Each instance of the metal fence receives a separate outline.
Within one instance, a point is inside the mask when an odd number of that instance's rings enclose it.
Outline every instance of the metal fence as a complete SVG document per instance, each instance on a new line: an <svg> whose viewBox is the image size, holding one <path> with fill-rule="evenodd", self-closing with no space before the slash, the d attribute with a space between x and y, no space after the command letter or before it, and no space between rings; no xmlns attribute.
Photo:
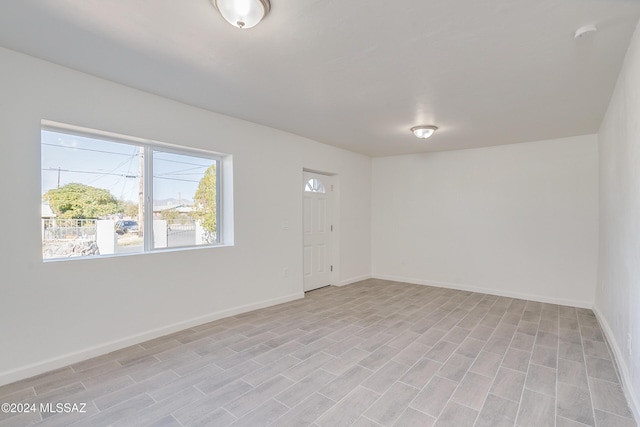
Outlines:
<svg viewBox="0 0 640 427"><path fill-rule="evenodd" d="M96 219L63 219L53 218L51 219L42 219L43 231L43 241L60 240L74 240L79 239L92 240L96 240Z"/></svg>
<svg viewBox="0 0 640 427"><path fill-rule="evenodd" d="M188 246L195 244L195 219L179 218L177 219L167 220L167 244L169 247Z"/></svg>

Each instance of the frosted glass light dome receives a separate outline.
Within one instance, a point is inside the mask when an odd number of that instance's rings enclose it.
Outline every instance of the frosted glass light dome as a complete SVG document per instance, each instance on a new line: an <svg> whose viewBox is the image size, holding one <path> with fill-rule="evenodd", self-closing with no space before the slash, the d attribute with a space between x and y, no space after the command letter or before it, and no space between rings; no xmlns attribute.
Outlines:
<svg viewBox="0 0 640 427"><path fill-rule="evenodd" d="M417 137L421 139L425 139L430 137L438 128L435 126L416 126L412 128L411 129L411 130L414 134Z"/></svg>
<svg viewBox="0 0 640 427"><path fill-rule="evenodd" d="M268 13L270 9L270 4L269 0L212 0L213 5L216 7L226 21L235 26L242 29L246 29L251 28L258 24Z"/></svg>

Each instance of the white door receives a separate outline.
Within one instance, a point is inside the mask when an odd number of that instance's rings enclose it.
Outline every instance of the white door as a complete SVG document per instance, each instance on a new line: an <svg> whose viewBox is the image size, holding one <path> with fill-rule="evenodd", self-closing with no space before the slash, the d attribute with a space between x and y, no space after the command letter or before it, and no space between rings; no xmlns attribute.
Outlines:
<svg viewBox="0 0 640 427"><path fill-rule="evenodd" d="M303 224L304 239L303 250L304 292L315 289L331 284L332 268L331 262L332 212L333 179L329 176L304 171Z"/></svg>

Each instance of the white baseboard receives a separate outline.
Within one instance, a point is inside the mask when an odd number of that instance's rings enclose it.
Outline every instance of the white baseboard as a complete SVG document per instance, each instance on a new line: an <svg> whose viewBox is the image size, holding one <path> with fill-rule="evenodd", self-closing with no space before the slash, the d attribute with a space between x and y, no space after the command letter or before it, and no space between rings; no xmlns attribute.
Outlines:
<svg viewBox="0 0 640 427"><path fill-rule="evenodd" d="M623 354L618 343L615 339L613 332L605 318L595 305L593 310L599 323L602 327L604 333L610 347L614 354L613 355L617 364L621 382L622 382L622 387L637 425L640 425L640 390L634 390L629 370L624 361Z"/></svg>
<svg viewBox="0 0 640 427"><path fill-rule="evenodd" d="M397 276L379 275L374 274L372 277L378 279L395 281L421 285L433 286L451 289L474 292L506 297L522 299L545 303L592 309L593 305L592 301L571 300L517 292L513 292L454 283L443 282Z"/></svg>
<svg viewBox="0 0 640 427"><path fill-rule="evenodd" d="M303 298L305 293L300 292L282 297L262 301L212 313L183 321L113 341L38 362L0 373L0 386L8 384L76 363L117 350L176 332L227 317Z"/></svg>
<svg viewBox="0 0 640 427"><path fill-rule="evenodd" d="M343 280L337 284L335 285L338 286L344 286L358 282L369 279L373 276L369 275L361 275L363 276L359 276Z"/></svg>

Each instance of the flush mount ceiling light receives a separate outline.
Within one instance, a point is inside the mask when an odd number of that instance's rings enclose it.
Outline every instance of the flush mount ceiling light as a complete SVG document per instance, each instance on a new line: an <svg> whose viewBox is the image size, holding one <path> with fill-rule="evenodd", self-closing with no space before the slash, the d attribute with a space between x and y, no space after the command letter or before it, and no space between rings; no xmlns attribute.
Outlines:
<svg viewBox="0 0 640 427"><path fill-rule="evenodd" d="M211 0L213 5L221 14L226 21L235 26L242 29L246 29L251 28L258 24L270 11L270 0Z"/></svg>
<svg viewBox="0 0 640 427"><path fill-rule="evenodd" d="M576 39L581 38L589 34L593 33L597 31L597 27L594 25L586 25L582 27L578 28L574 34L574 38Z"/></svg>
<svg viewBox="0 0 640 427"><path fill-rule="evenodd" d="M424 126L416 126L411 128L411 130L416 137L423 139L429 138L438 128L435 126L430 126L432 125L427 126L423 125Z"/></svg>

